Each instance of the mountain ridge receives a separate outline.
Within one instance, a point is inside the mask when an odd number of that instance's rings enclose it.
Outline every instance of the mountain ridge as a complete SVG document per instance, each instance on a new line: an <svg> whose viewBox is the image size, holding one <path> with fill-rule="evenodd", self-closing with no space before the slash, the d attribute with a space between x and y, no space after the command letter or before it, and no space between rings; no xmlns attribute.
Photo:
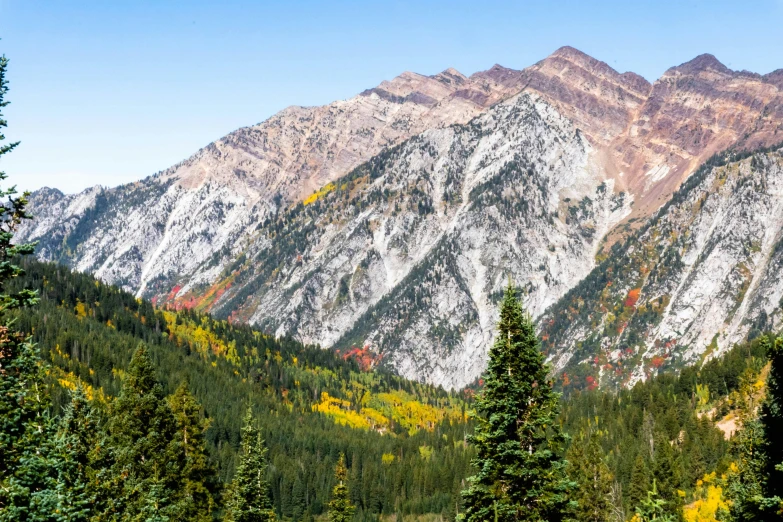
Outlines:
<svg viewBox="0 0 783 522"><path fill-rule="evenodd" d="M466 317L483 317L470 342L470 372L453 377L436 368L433 344L421 332L442 330L426 317L417 336L421 350L402 349L393 365L407 376L428 380L437 372L441 383L457 386L473 378L483 360L478 347L486 343L499 267L514 271L532 288L526 302L536 315L543 313L542 289L558 287L546 302L548 306L594 267L602 245L607 248L647 220L709 155L730 147L749 149L770 144L783 129L783 98L779 71L764 76L732 71L708 54L671 68L652 84L633 72L622 73L574 48L564 47L521 72L499 66L467 76L452 68L430 76L407 72L350 98L319 107L290 107L255 126L244 127L212 143L179 164L137 182L110 189L94 187L74 196L43 190L33 195L30 210L41 218L19 231L23 240L40 240L38 255L90 273L162 304L194 308L269 326L278 334L302 335L309 341L331 346L350 330L368 334L355 342L390 344L397 319L377 330L364 315L421 263L432 243L425 243L421 252L388 244L373 228L387 222L399 239L424 223L438 231L439 219L449 221L455 208L484 208L490 218L511 199L516 219L524 219L522 208L546 221L540 228L506 221L501 227L535 240L524 255L545 268L475 257L449 266L450 276L473 282L456 293L464 296ZM522 156L541 188L557 177L558 162L578 159L570 183L584 186L536 199L510 188L497 193L488 184L486 200L460 188L469 179L498 179L521 186L531 181L515 168L519 159L503 153L531 140ZM323 252L340 252L329 241L353 242L341 235L347 222L361 218L356 230L371 229L368 237L384 244L378 276L354 304L353 272L363 270L357 254L370 252L365 244L330 261ZM504 111L527 111L534 105L538 114L558 114L576 134L543 131L529 121L509 116L510 126L481 127ZM406 183L368 192L390 150L408 150L393 175ZM335 266L318 274L318 299L300 293L308 286L291 278L298 268L320 267L324 261ZM262 280L246 260L266 248L277 248L276 263ZM324 206L355 200L361 209L332 224ZM336 323L331 333L321 327L340 309L359 324ZM598 219L600 205L619 205L623 219ZM449 347L463 346L465 332L444 326ZM355 168L367 172L364 181L351 178L348 190L340 186ZM296 209L327 227L285 217ZM406 143L429 143L430 158ZM539 279L569 273L560 286ZM569 259L561 246L581 244ZM278 304L260 304L268 290ZM272 243L279 237L288 237L283 250ZM316 246L308 243L307 235L321 238ZM385 208L372 223L365 218ZM563 239L578 231L582 239ZM503 240L499 243L518 249L519 245ZM479 236L494 237L493 227ZM538 150L545 141L552 151ZM396 207L387 208L390 193Z"/></svg>

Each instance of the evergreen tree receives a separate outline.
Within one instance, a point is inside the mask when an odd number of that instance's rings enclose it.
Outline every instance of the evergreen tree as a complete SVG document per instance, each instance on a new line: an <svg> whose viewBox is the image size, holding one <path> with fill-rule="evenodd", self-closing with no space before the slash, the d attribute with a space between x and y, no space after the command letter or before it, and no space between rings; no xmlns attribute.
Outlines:
<svg viewBox="0 0 783 522"><path fill-rule="evenodd" d="M248 408L241 434L241 446L238 465L232 485L231 496L227 508L227 519L232 522L272 522L276 520L269 493L269 488L266 478L267 469L266 450L260 433L254 426L251 408Z"/></svg>
<svg viewBox="0 0 783 522"><path fill-rule="evenodd" d="M739 388L731 395L736 408L740 428L733 438L730 453L732 460L727 476L726 495L730 502L729 519L738 522L766 521L780 519L775 505L779 503L775 498L765 497L767 476L770 472L767 451L770 446L764 424L757 414L757 398L754 384L758 377L758 372L748 369L742 375ZM774 422L773 407L766 406L771 401L774 405L773 390L778 387L773 376L774 361L766 384L768 388L766 401L761 405L761 416L773 426ZM766 337L761 340L769 358L775 358L774 345Z"/></svg>
<svg viewBox="0 0 783 522"><path fill-rule="evenodd" d="M701 479L705 474L709 472L707 468L706 461L703 454L702 447L703 444L701 440L693 440L693 436L688 434L688 450L689 457L687 463L687 484L695 484L697 480Z"/></svg>
<svg viewBox="0 0 783 522"><path fill-rule="evenodd" d="M568 468L568 476L578 484L572 497L577 503L573 516L576 521L604 522L608 520L613 506L611 501L613 477L603 457L603 451L599 443L599 435L597 431L592 429L587 433L582 433L572 444L567 454Z"/></svg>
<svg viewBox="0 0 783 522"><path fill-rule="evenodd" d="M362 463L358 453L354 453L352 456L351 465L351 471L349 481L350 501L356 506L358 506L363 509L364 507L362 500L362 484L361 475Z"/></svg>
<svg viewBox="0 0 783 522"><path fill-rule="evenodd" d="M783 445L778 437L783 433L783 337L766 341L768 357L770 361L770 370L766 385L766 395L761 405L759 419L764 438L760 449L763 455L763 471L762 494L764 498L762 502L763 508L767 513L768 519L783 519L783 459Z"/></svg>
<svg viewBox="0 0 783 522"><path fill-rule="evenodd" d="M353 518L355 508L350 500L347 484L347 472L344 454L341 453L335 469L335 477L336 483L332 491L332 497L328 505L329 522L350 522Z"/></svg>
<svg viewBox="0 0 783 522"><path fill-rule="evenodd" d="M149 483L148 490L144 496L138 514L134 519L145 522L169 522L171 518L168 513L172 511L170 507L172 503L171 499L167 495L167 489L156 476Z"/></svg>
<svg viewBox="0 0 783 522"><path fill-rule="evenodd" d="M665 503L669 513L673 515L677 514L681 508L682 500L678 492L680 481L680 476L677 459L677 455L671 443L663 433L659 432L655 438L655 456L653 466L653 481L656 492Z"/></svg>
<svg viewBox="0 0 783 522"><path fill-rule="evenodd" d="M173 501L181 487L181 460L173 442L175 436L176 424L170 407L164 396L161 385L156 381L153 365L145 345L140 344L132 358L119 396L112 405L104 439L99 446L105 451L100 457L104 465L98 478L102 488L100 498L104 517L111 519L121 518L125 520L148 520L152 508L162 510L157 516L165 517L176 514Z"/></svg>
<svg viewBox="0 0 783 522"><path fill-rule="evenodd" d="M658 494L655 480L653 480L652 490L647 493L647 498L641 502L641 505L636 508L636 513L634 518L634 522L675 522L676 517L670 514L669 509L667 509L667 502L659 497Z"/></svg>
<svg viewBox="0 0 783 522"><path fill-rule="evenodd" d="M7 329L1 335L7 335L8 342L2 343L4 348L14 352L13 357L3 361L3 373L0 377L0 418L3 430L0 434L1 457L0 480L0 521L7 521L50 520L46 513L52 513L56 505L52 490L56 487L54 470L49 455L50 446L49 441L54 431L52 422L47 413L49 399L43 380L42 367L37 351L33 345Z"/></svg>
<svg viewBox="0 0 783 522"><path fill-rule="evenodd" d="M306 502L305 485L302 479L301 474L297 472L294 481L291 492L291 505L293 518L297 520L301 519L307 509Z"/></svg>
<svg viewBox="0 0 783 522"><path fill-rule="evenodd" d="M573 505L566 496L573 485L565 476L565 462L561 455L564 438L557 422L559 396L553 391L548 368L541 353L532 320L523 310L510 284L501 305L497 336L490 352L484 387L476 402L477 422L475 434L468 439L475 446L477 453L474 463L477 470L465 492L465 514L467 522L541 520L554 521L563 520Z"/></svg>
<svg viewBox="0 0 783 522"><path fill-rule="evenodd" d="M648 469L643 452L641 451L637 453L632 472L628 495L632 506L637 506L647 497L647 493L650 489L650 481Z"/></svg>
<svg viewBox="0 0 783 522"><path fill-rule="evenodd" d="M732 440L731 456L734 458L727 475L726 496L730 501L730 520L746 522L766 520L761 511L762 485L764 478L764 461L761 449L763 441L763 433L760 422L756 419L747 419L741 423L742 427Z"/></svg>
<svg viewBox="0 0 783 522"><path fill-rule="evenodd" d="M47 440L53 429L47 414L48 395L43 384L43 370L37 349L25 335L15 329L11 312L37 303L37 293L25 289L15 293L8 290L8 284L25 273L16 261L19 256L33 254L34 244L13 244L14 233L23 220L31 217L26 213L27 193L17 197L15 187L0 190L0 520L35 520L41 512L45 513L51 507L41 505L52 497L42 494L52 486L51 470L45 453ZM10 103L4 99L8 89L6 75L8 61L5 56L0 56L0 110ZM0 158L14 149L19 142L2 144L5 138L1 130L8 125L0 112ZM7 175L0 171L0 181L7 179Z"/></svg>
<svg viewBox="0 0 783 522"><path fill-rule="evenodd" d="M204 434L209 426L209 421L202 417L202 408L189 390L187 382L183 382L168 400L176 423L176 434L174 438L175 452L180 455L182 473L181 488L177 493L178 513L181 518L195 521L212 519L212 512L215 507L214 495L218 487L215 466L209 461Z"/></svg>
<svg viewBox="0 0 783 522"><path fill-rule="evenodd" d="M71 393L71 403L67 406L59 423L57 434L53 439L51 452L51 463L57 474L55 487L48 493L53 495L55 510L60 519L75 522L89 520L95 499L94 488L90 485L94 476L91 465L90 452L97 442L97 413L87 398L83 389L80 385Z"/></svg>

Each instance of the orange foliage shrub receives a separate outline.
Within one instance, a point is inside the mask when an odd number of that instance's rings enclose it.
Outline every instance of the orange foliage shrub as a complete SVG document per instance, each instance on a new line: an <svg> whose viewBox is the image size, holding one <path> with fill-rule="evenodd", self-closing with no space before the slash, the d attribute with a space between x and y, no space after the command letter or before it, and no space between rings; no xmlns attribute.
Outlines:
<svg viewBox="0 0 783 522"><path fill-rule="evenodd" d="M655 368L659 368L663 365L665 361L665 357L656 355L652 359L652 364Z"/></svg>
<svg viewBox="0 0 783 522"><path fill-rule="evenodd" d="M382 355L377 355L371 352L369 346L365 346L364 348L353 347L341 355L344 360L353 359L356 361L362 371L369 371L377 365L382 360ZM338 349L337 353L340 353Z"/></svg>
<svg viewBox="0 0 783 522"><path fill-rule="evenodd" d="M641 291L641 288L637 288L629 291L629 292L624 304L627 307L634 307L639 299Z"/></svg>

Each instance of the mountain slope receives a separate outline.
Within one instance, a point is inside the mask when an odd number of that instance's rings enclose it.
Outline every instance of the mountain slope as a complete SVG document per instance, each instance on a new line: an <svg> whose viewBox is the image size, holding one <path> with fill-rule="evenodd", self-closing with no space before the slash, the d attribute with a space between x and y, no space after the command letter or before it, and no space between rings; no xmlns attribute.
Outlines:
<svg viewBox="0 0 783 522"><path fill-rule="evenodd" d="M452 68L432 77L406 73L348 100L314 108L290 107L258 125L241 129L213 143L180 164L139 182L107 190L94 188L69 197L48 189L34 195L32 206L39 223L22 231L24 238L41 240L40 258L64 262L145 296L165 295L181 281L211 281L244 249L251 228L282 207L303 199L383 150L427 129L466 122L499 101L524 90L540 95L586 134L607 174L618 188L635 196L634 216L643 219L660 206L697 165L713 153L739 142L752 146L773 143L783 120L780 71L764 76L730 71L708 54L670 70L652 86L634 73L621 73L575 49L564 47L530 68L518 71L498 67L466 77Z"/></svg>
<svg viewBox="0 0 783 522"><path fill-rule="evenodd" d="M290 340L269 338L246 325L232 325L193 313L156 310L149 302L61 266L25 260L26 274L10 283L12 289L30 288L39 291L41 304L13 312L20 331L29 332L48 365L47 374L54 383L54 414L71 402L66 390L82 383L90 397L103 407L120 393L131 356L142 341L147 346L164 393L171 394L185 381L204 409L204 417L209 426L205 436L211 460L218 465L221 481L228 483L235 471L242 418L251 406L269 450L271 497L279 515L300 521L306 512L317 515L327 510L335 464L340 453L344 453L356 474L351 477L351 489L357 497L357 507L366 514L403 510L409 515L438 512L453 504L460 491L453 484L468 475L473 452L462 440L471 426L465 421L466 395L454 394L379 371L361 371L354 360Z"/></svg>
<svg viewBox="0 0 783 522"><path fill-rule="evenodd" d="M65 391L80 383L108 417L105 407L120 391L130 357L140 341L146 344L162 387L169 394L185 381L203 407L209 426L205 434L210 458L217 463L223 484L233 475L240 424L248 406L252 405L268 450L272 502L280 517L299 519L323 513L330 495L334 464L342 452L350 469L350 486L354 501L365 517L396 510L421 520L452 513L465 477L475 471L468 465L474 453L463 437L473 429L464 419L473 389L455 395L380 371L359 371L350 356L345 360L329 351L303 346L289 339L273 339L245 325L233 325L195 313L156 310L149 302L61 266L24 260L26 274L10 283L13 291L28 287L40 292L40 305L15 311L18 328L31 333L46 361L57 411L71 400ZM766 362L764 341L753 342L699 368L688 367L679 375L664 375L618 393L600 390L573 392L561 401L560 422L575 441L600 422L606 462L625 494L615 501L629 511L635 506L629 489L637 456L649 455L651 432L657 433L654 444L673 444L677 461L672 481L688 495L704 472L724 469L728 444L704 412L711 408L723 412L750 369L758 370Z"/></svg>
<svg viewBox="0 0 783 522"><path fill-rule="evenodd" d="M713 159L692 176L656 216L621 246L617 244L607 259L540 319L545 345L557 368L571 374L570 381L588 377L606 382L633 383L668 366L681 367L721 353L750 334L779 329L783 323L783 281L779 276L783 263L783 150L775 148L750 154L729 153Z"/></svg>
<svg viewBox="0 0 783 522"><path fill-rule="evenodd" d="M648 81L632 72L620 73L605 63L587 55L576 49L567 46L559 49L543 60L523 70L517 71L497 65L487 71L479 72L470 77L500 84L510 90L525 90L535 92L543 97L586 134L595 146L605 146L628 129L640 111L650 92L651 86Z"/></svg>
<svg viewBox="0 0 783 522"><path fill-rule="evenodd" d="M743 150L749 150L778 143L783 139L783 90L774 73L764 76L744 71L739 72L728 69L713 56L705 54L679 66L671 68L653 84L650 94L632 125L622 134L613 140L610 146L630 192L638 197L634 217L646 217L659 208L695 169L714 154L731 147Z"/></svg>
<svg viewBox="0 0 783 522"><path fill-rule="evenodd" d="M783 121L780 70L765 76L732 71L707 54L672 69L652 85L634 73L624 73L567 46L527 69L516 71L498 66L467 77L452 69L430 77L407 73L346 100L315 108L292 107L255 126L241 129L210 145L182 163L145 180L110 189L94 188L70 197L48 188L33 195L31 209L38 219L20 231L20 239L39 241L38 256L90 273L158 303L209 311L326 346L368 343L407 376L455 386L471 381L480 371L494 307L491 297L508 273L528 291L527 304L538 315L592 270L600 243L611 245L645 222L708 155L731 146L742 150L775 142ZM507 103L521 92L529 98L550 132L509 112ZM417 305L403 304L412 292L443 301L442 309L425 317L414 315ZM449 291L421 284L444 270L451 275ZM418 142L432 150L428 157L413 145ZM475 188L490 180L503 186Z"/></svg>
<svg viewBox="0 0 783 522"><path fill-rule="evenodd" d="M24 237L40 241L39 258L63 262L145 296L169 292L172 279L191 277L209 280L236 252L237 246L247 239L246 232L289 201L297 201L385 149L424 130L467 121L508 94L503 86L469 79L452 69L431 77L407 73L348 100L319 107L290 107L258 125L238 130L204 148L186 161L138 182L110 189L93 188L69 197L49 188L34 194L30 209L39 219L21 232ZM222 251L219 260L212 257Z"/></svg>
<svg viewBox="0 0 783 522"><path fill-rule="evenodd" d="M481 372L495 321L493 295L502 290L510 275L526 288L528 306L536 316L590 271L600 238L630 211L630 200L613 191L613 182L602 180L600 167L593 163L591 146L572 125L538 97L522 94L498 105L469 124L429 131L383 154L338 181L315 202L299 206L262 226L239 264L228 270L208 306L214 312L264 326L276 335L293 334L303 341L343 346L368 344L401 374L453 388L466 385ZM197 303L204 289L183 287L184 304Z"/></svg>
<svg viewBox="0 0 783 522"><path fill-rule="evenodd" d="M508 88L537 92L582 130L594 146L606 155L606 167L619 186L634 196L636 202L633 217L646 218L666 202L683 180L712 155L733 146L745 150L774 144L783 140L783 69L763 76L745 71L732 71L711 55L705 54L668 70L653 85L634 73L618 73L606 64L570 47L563 47L544 60L522 71L507 70L498 66L472 76L504 84Z"/></svg>

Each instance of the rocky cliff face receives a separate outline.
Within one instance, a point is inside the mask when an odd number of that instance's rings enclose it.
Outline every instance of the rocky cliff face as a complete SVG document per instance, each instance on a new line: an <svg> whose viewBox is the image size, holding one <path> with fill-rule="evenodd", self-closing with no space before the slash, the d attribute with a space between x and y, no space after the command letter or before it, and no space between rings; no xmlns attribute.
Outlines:
<svg viewBox="0 0 783 522"><path fill-rule="evenodd" d="M781 71L764 76L729 70L708 54L670 70L652 85L634 73L622 73L574 49L564 48L521 72L498 66L467 77L451 68L433 77L406 73L350 99L319 107L292 107L255 126L243 128L206 147L182 163L138 182L107 189L96 187L72 196L48 188L33 195L31 209L38 219L21 231L21 239L40 241L39 257L65 263L162 303L198 308L327 346L367 342L406 376L457 387L479 373L491 329L495 293L509 273L526 291L527 305L538 315L591 271L599 243L614 226L610 244L624 231L643 223L710 154L728 147L751 148L782 140Z"/></svg>
<svg viewBox="0 0 783 522"><path fill-rule="evenodd" d="M665 367L679 367L719 354L748 335L782 327L783 281L779 276L783 263L783 150L773 150L745 157L731 153L711 161L688 180L659 214L621 246L617 245L609 257L541 319L546 346L557 367L571 374L566 380L580 384L586 378L629 385Z"/></svg>
<svg viewBox="0 0 783 522"><path fill-rule="evenodd" d="M604 167L619 186L633 195L636 202L631 218L643 221L662 205L688 176L709 157L730 147L747 150L783 142L783 69L763 76L745 71L731 71L713 56L706 54L669 70L652 85L634 73L618 73L606 64L569 47L564 47L535 65L521 71L513 71L498 66L472 76L500 84L508 89L534 91L548 101L583 131L594 146L605 155Z"/></svg>
<svg viewBox="0 0 783 522"><path fill-rule="evenodd" d="M497 105L469 124L428 131L382 154L336 182L307 205L302 204L263 224L239 264L226 271L209 307L214 312L261 325L277 335L293 334L304 341L344 347L369 345L400 373L452 388L466 385L481 372L494 326L496 301L510 276L525 286L527 306L538 315L590 271L600 238L630 211L630 200L613 191L613 180L605 180L592 155L592 147L576 128L539 97L524 93ZM201 288L182 288L187 303L191 291L194 304L204 292Z"/></svg>
<svg viewBox="0 0 783 522"><path fill-rule="evenodd" d="M180 164L141 181L110 189L93 188L69 197L51 189L40 191L33 197L31 208L38 221L22 231L22 237L40 241L39 257L49 260L57 260L148 297L168 293L179 281L209 281L245 247L251 229L281 207L300 200L381 151L425 130L466 122L509 94L505 86L469 79L451 69L432 77L407 72L351 99L316 108L290 107L260 124L238 130L213 143Z"/></svg>
<svg viewBox="0 0 783 522"><path fill-rule="evenodd" d="M487 71L477 73L470 77L497 83L511 90L524 90L536 92L554 106L587 135L593 145L605 147L629 128L636 118L651 91L651 84L635 73L619 73L606 64L571 47L563 47L545 59L530 67L520 71L509 70L497 65Z"/></svg>
<svg viewBox="0 0 783 522"><path fill-rule="evenodd" d="M628 190L637 196L638 203L633 217L645 218L666 202L682 181L710 156L729 147L751 150L760 146L767 146L783 141L783 92L773 73L766 76L745 72L731 71L711 55L702 55L687 63L670 69L653 85L650 95L641 108L638 115L626 131L613 140L610 146Z"/></svg>

